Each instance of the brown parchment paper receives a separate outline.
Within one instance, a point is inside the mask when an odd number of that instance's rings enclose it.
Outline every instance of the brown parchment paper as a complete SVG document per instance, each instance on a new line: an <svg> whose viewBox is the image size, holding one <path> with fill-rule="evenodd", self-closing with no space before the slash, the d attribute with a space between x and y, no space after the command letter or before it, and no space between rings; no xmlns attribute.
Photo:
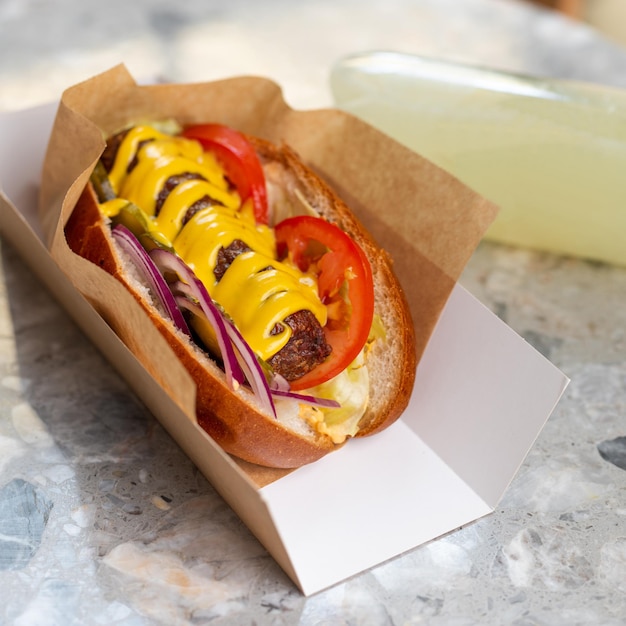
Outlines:
<svg viewBox="0 0 626 626"><path fill-rule="evenodd" d="M442 170L351 115L335 110L295 111L286 105L278 84L260 77L242 77L200 84L138 86L123 65L70 88L62 95L45 158L40 192L39 215L47 248L66 276L109 325L188 419L194 422L195 386L165 341L119 282L96 266L70 252L62 230L103 149L104 138L129 122L174 117L182 123L220 122L276 142L285 141L343 197L381 246L389 251L411 307L415 327L418 358L423 351L453 287L468 260L498 209ZM241 463L237 465L260 486L284 474ZM148 384L138 394L151 392ZM196 459L200 453L195 450L189 455Z"/></svg>

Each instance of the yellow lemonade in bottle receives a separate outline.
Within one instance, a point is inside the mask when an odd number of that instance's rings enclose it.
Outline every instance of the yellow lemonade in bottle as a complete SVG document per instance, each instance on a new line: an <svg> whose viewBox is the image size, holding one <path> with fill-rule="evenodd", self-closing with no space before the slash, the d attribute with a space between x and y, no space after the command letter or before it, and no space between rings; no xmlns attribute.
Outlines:
<svg viewBox="0 0 626 626"><path fill-rule="evenodd" d="M485 237L493 240L626 265L626 92L588 84L541 80L444 63L396 53L372 53L345 58L332 69L331 86L336 104L368 122L451 173L485 197L500 205L500 213Z"/></svg>

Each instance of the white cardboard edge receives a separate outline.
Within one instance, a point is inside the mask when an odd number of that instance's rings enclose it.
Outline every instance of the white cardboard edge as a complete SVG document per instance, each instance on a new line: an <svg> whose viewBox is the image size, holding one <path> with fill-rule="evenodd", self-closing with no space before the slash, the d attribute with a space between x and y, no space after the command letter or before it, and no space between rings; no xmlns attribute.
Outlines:
<svg viewBox="0 0 626 626"><path fill-rule="evenodd" d="M491 512L491 508L422 441L403 421L399 421L375 437L353 441L338 454L329 455L314 465L303 468L261 490L298 577L299 585L306 595L312 594L379 564Z"/></svg>
<svg viewBox="0 0 626 626"><path fill-rule="evenodd" d="M460 476L494 509L569 383L570 379L458 283L453 290L418 368L415 385L410 403L402 419Z"/></svg>

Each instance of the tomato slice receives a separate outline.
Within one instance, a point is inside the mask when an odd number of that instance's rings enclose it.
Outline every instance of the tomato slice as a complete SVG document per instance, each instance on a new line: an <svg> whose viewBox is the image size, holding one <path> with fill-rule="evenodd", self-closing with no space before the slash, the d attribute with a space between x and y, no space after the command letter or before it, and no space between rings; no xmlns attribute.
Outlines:
<svg viewBox="0 0 626 626"><path fill-rule="evenodd" d="M227 176L237 189L242 201L252 198L254 213L257 223L268 224L268 201L264 173L258 157L253 147L241 133L227 126L219 124L201 124L187 127L183 130L182 136L199 141L205 150L213 153L224 168Z"/></svg>
<svg viewBox="0 0 626 626"><path fill-rule="evenodd" d="M361 247L347 234L335 225L321 218L307 215L287 218L275 226L277 249L279 258L289 257L302 271L315 270L318 280L318 290L321 300L328 307L329 319L324 329L327 341L332 348L332 353L325 361L299 379L291 382L291 389L296 390L310 388L329 380L341 372L356 358L368 339L374 312L374 292L371 266Z"/></svg>

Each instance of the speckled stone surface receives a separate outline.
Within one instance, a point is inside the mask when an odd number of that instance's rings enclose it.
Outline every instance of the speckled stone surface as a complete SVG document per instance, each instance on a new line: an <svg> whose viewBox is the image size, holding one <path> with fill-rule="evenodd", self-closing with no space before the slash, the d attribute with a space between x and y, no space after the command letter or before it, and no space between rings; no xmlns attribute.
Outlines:
<svg viewBox="0 0 626 626"><path fill-rule="evenodd" d="M269 624L333 625L362 624L617 626L626 622L626 269L486 243L479 247L463 275L461 283L571 378L570 386L493 514L317 595L305 599L181 451L26 268L8 244L0 242L0 624L30 625ZM233 2L226 6L211 2L163 3L93 3L6 0L0 3L0 109L16 108L55 98L61 88L124 59L136 75L193 80L254 71L277 79L295 106L323 106L329 102L327 75L331 63L344 53L384 47L545 75L626 83L626 53L583 27L506 0L344 2Z"/></svg>

